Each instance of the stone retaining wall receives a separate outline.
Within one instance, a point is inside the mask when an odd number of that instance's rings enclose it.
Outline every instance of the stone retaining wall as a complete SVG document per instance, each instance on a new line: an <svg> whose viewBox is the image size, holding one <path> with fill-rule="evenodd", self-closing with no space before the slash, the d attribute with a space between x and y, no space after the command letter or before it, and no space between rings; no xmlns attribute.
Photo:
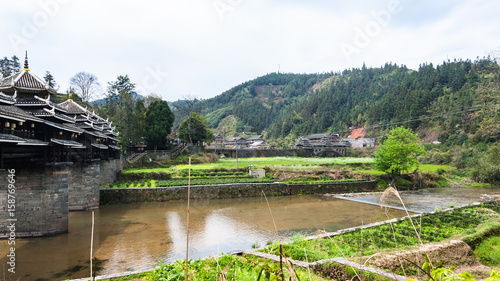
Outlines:
<svg viewBox="0 0 500 281"><path fill-rule="evenodd" d="M295 195L302 194L315 194L355 192L372 191L376 189L376 181L366 181L364 182L344 182L313 184L295 184L273 183L261 183L231 184L204 186L191 186L191 199L222 199L227 198L260 197L263 190L267 196ZM100 204L121 204L125 203L182 200L187 199L187 193L188 187L182 187L150 188L107 189L100 190Z"/></svg>

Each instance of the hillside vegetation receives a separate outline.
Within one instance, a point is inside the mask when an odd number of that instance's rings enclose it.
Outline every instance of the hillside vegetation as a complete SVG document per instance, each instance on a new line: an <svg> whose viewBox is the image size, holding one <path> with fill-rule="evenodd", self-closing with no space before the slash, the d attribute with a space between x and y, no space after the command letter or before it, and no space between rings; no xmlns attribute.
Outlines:
<svg viewBox="0 0 500 281"><path fill-rule="evenodd" d="M355 68L338 73L306 74L272 73L241 84L213 98L199 101L196 105L196 110L207 116L208 126L228 137L244 132L264 133L269 140L295 139L308 134L323 132L339 132L344 136L349 135L349 129L355 127L367 127L369 136L381 137L387 127L401 124L423 133L421 137L431 136L435 139L439 136L441 141L452 141L458 144L470 138L480 142L494 142L500 138L500 118L498 114L500 68L494 59L485 58L474 61L448 61L440 65L422 64L417 71L406 67L388 63L378 68ZM173 102L174 111L183 101ZM180 111L175 113L181 120Z"/></svg>

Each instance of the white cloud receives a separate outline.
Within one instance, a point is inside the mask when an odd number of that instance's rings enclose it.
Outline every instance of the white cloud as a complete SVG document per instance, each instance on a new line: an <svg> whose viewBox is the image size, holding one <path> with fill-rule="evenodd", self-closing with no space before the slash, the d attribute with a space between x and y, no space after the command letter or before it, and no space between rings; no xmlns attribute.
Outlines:
<svg viewBox="0 0 500 281"><path fill-rule="evenodd" d="M1 56L23 56L25 48L29 50L30 66L40 77L49 69L61 85L66 89L70 77L81 70L97 74L103 87L119 75L127 74L142 88L159 94L169 101L188 95L194 95L203 98L211 97L247 80L275 71L303 73L331 71L340 71L346 68L360 67L364 61L369 66L379 66L389 61L414 67L424 62L440 63L447 58L474 58L500 46L499 6L494 1L447 1L443 2L400 0L401 12L392 14L389 23L370 35L368 43L347 59L340 47L343 43L354 45L357 32L367 30L376 20L372 12L384 11L393 0L355 2L323 1L206 0L130 1L25 0L5 2L0 13L0 33L5 34L17 34L25 39L15 47L8 39L0 42ZM151 80L151 70L160 71L159 79ZM36 23L36 18L43 20L43 13L50 14L42 25ZM24 36L31 22L36 31ZM62 3L51 10L47 10L48 3Z"/></svg>

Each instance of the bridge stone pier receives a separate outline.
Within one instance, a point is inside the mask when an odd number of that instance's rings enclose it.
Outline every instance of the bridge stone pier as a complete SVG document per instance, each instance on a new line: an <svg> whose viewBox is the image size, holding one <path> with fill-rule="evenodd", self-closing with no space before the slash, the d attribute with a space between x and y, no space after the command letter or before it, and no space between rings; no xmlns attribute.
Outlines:
<svg viewBox="0 0 500 281"><path fill-rule="evenodd" d="M121 167L121 159L112 159L85 163L83 162L70 165L22 167L16 167L14 174L7 169L0 172L0 238L7 238L11 236L12 228L8 226L15 225L15 237L38 237L68 232L68 219L69 211L76 210L87 210L99 207L99 187L101 183L113 181ZM10 194L15 197L15 202L9 200L8 186L10 175L14 175L15 194Z"/></svg>

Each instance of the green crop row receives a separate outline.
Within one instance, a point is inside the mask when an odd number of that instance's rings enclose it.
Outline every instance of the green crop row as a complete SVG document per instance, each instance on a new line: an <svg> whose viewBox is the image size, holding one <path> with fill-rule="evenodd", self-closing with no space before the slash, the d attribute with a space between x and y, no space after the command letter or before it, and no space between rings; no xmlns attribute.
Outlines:
<svg viewBox="0 0 500 281"><path fill-rule="evenodd" d="M419 241L414 229L409 220L401 220L391 225L387 224L373 227L335 236L330 239L322 239L306 240L300 236L292 238L292 242L283 246L288 257L299 260L305 261L305 250L309 261L315 261L323 259L346 256L346 257L363 256L368 256L386 249L391 249L417 245ZM488 219L488 215L482 213L473 208L466 208L450 211L426 215L419 219L412 219L423 243L438 242L459 234L466 235L475 233L474 228ZM279 250L279 244L275 243L262 250L265 252L277 255Z"/></svg>
<svg viewBox="0 0 500 281"><path fill-rule="evenodd" d="M244 183L269 183L275 181L265 178L252 178L249 177L245 178L197 178L191 179L190 184L193 185L215 185L221 184ZM188 179L173 179L167 180L157 181L157 186L161 187L188 186Z"/></svg>

